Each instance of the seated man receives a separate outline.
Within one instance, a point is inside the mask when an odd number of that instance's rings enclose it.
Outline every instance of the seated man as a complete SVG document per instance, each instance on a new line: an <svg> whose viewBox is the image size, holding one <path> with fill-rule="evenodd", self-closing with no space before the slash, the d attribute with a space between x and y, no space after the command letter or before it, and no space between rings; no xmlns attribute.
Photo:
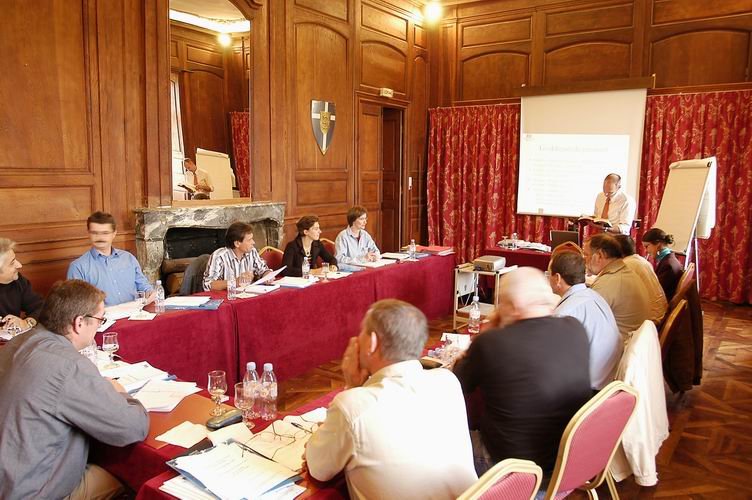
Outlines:
<svg viewBox="0 0 752 500"><path fill-rule="evenodd" d="M365 315L359 337L351 339L342 361L342 367L347 389L335 397L328 410L326 419L307 444L305 456L310 474L318 480L329 480L344 469L351 498L455 498L476 481L464 401L459 384L451 372L441 369L425 371L418 360L427 339L426 317L416 307L401 301L389 299L376 302Z"/></svg>
<svg viewBox="0 0 752 500"><path fill-rule="evenodd" d="M137 259L130 253L124 250L114 248L112 244L117 234L115 218L110 214L98 211L87 218L87 227L90 239L92 243L92 248L70 264L67 274L67 279L78 279L88 282L104 292L106 296L104 300L106 307L136 300L139 291L147 292L149 300L154 296L153 288L144 275Z"/></svg>
<svg viewBox="0 0 752 500"><path fill-rule="evenodd" d="M77 351L92 343L97 329L104 320L104 293L80 279L56 283L50 292L41 311L39 325L29 333L14 338L0 352L0 419L3 423L0 429L0 498L110 498L123 491L122 485L104 469L87 463L90 438L114 446L125 446L145 439L149 428L149 419L143 406L129 396L118 382L103 378L94 364Z"/></svg>
<svg viewBox="0 0 752 500"><path fill-rule="evenodd" d="M335 257L340 266L343 264L348 266L357 262L372 261L380 260L380 253L373 239L365 229L367 222L367 213L365 208L358 206L354 206L348 211L347 216L348 227L342 230L335 239Z"/></svg>
<svg viewBox="0 0 752 500"><path fill-rule="evenodd" d="M204 291L215 290L227 290L227 281L241 277L254 281L272 272L260 256L258 250L254 248L255 243L251 225L241 222L235 222L228 227L225 238L226 246L215 250L211 255L208 261L203 280L203 287Z"/></svg>
<svg viewBox="0 0 752 500"><path fill-rule="evenodd" d="M24 331L36 325L43 301L41 297L34 292L28 279L18 273L23 265L17 260L14 250L15 242L5 238L0 238L0 328L6 328L12 324ZM20 318L25 313L25 319Z"/></svg>
<svg viewBox="0 0 752 500"><path fill-rule="evenodd" d="M603 298L585 285L585 264L582 255L572 252L561 252L553 256L549 264L549 282L553 291L562 298L554 312L554 316L569 316L578 319L583 325L588 336L589 348L589 367L591 387L596 391L601 389L613 380L623 351L623 343L612 311Z"/></svg>
<svg viewBox="0 0 752 500"><path fill-rule="evenodd" d="M668 305L667 298L655 272L651 263L646 259L636 253L634 240L628 235L619 234L614 236L618 242L621 249L622 259L627 268L639 276L645 288L648 295L651 307L651 320L658 325L662 322L663 318L667 311Z"/></svg>
<svg viewBox="0 0 752 500"><path fill-rule="evenodd" d="M652 311L648 293L639 276L629 269L621 258L621 248L617 240L613 236L605 234L596 234L586 241L583 251L587 270L596 277L591 287L603 297L613 313L618 327L623 340L627 339L630 333L637 330L644 321L652 318Z"/></svg>
<svg viewBox="0 0 752 500"><path fill-rule="evenodd" d="M555 299L542 272L534 268L524 267L504 275L500 286L499 327L485 331L476 337L463 357L456 362L454 370L466 394L480 388L484 404L479 433L473 430L472 437L477 471L479 475L504 458L532 459L547 475L552 472L562 434L570 419L591 396L588 337L582 324L572 317L552 317Z"/></svg>

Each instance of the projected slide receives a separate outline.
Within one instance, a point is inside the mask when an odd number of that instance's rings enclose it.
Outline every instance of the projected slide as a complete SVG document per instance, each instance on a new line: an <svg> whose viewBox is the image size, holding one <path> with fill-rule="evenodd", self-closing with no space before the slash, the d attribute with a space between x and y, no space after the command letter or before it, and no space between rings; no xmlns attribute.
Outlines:
<svg viewBox="0 0 752 500"><path fill-rule="evenodd" d="M576 217L585 214L592 214L596 196L602 189L603 178L610 172L621 174L623 186L627 184L627 179L630 145L630 135L582 134L536 134L528 133L522 135L520 142L520 159L517 212L523 214L551 215Z"/></svg>

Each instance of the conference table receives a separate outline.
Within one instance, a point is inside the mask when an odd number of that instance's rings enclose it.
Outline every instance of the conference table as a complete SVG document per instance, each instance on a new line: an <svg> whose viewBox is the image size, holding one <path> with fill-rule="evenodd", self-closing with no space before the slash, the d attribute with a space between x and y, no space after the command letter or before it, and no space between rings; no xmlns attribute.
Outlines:
<svg viewBox="0 0 752 500"><path fill-rule="evenodd" d="M423 311L429 320L450 314L452 309L454 255L428 257L415 262L405 262L357 272L343 278L317 283L303 289L282 288L266 294L242 299L226 300L226 292L208 292L201 295L224 299L218 310L195 310L169 311L149 321L119 320L107 330L119 332L119 354L130 361L145 361L184 380L195 381L204 386L208 371L219 369L226 370L228 386L242 379L247 361L255 361L259 367L270 361L279 380L289 379L331 360L341 357L349 338L359 333L360 323L370 305L381 299L394 298L409 302ZM101 344L101 333L96 340Z"/></svg>
<svg viewBox="0 0 752 500"><path fill-rule="evenodd" d="M515 265L522 267L532 267L537 268L545 272L547 270L549 261L551 256L551 252L547 252L527 249L512 249L495 246L495 247L488 248L484 251L484 255L493 255L505 257L507 267Z"/></svg>
<svg viewBox="0 0 752 500"><path fill-rule="evenodd" d="M214 404L209 398L206 391L186 397L171 413L150 413L150 431L145 441L123 448L112 447L100 444L94 444L91 449L89 461L101 466L117 477L125 484L138 493L137 499L158 499L175 498L159 489L162 483L178 475L167 466L166 462L186 452L185 448L158 441L154 438L185 421L201 424L205 423ZM326 483L317 482L306 474L300 484L308 490L300 498L347 498L347 490L344 478L340 476ZM298 415L320 407L327 407L340 390L335 390L288 413L278 415L280 419L285 415ZM256 418L253 432L257 433L272 423ZM226 405L222 405L228 410L233 408Z"/></svg>

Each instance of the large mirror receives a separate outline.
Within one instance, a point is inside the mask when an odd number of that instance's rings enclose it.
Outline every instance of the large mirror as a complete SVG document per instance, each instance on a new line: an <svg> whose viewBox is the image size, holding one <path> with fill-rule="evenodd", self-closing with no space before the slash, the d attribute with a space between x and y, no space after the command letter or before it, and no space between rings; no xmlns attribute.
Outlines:
<svg viewBox="0 0 752 500"><path fill-rule="evenodd" d="M170 84L171 106L173 200L179 204L186 202L207 203L201 200L230 200L234 198L249 198L251 171L250 113L251 77L251 24L230 0L170 0Z"/></svg>

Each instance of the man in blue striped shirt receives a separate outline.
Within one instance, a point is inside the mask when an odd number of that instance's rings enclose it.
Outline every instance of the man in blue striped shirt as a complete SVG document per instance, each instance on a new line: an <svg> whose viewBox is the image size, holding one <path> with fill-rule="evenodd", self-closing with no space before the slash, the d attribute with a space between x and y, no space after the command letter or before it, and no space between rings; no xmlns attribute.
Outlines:
<svg viewBox="0 0 752 500"><path fill-rule="evenodd" d="M112 244L117 234L115 218L110 214L98 210L87 219L87 228L92 244L92 248L70 264L67 275L67 279L78 279L83 280L93 285L105 293L105 306L111 306L136 300L139 291L145 291L149 300L153 297L153 287L144 275L136 258L130 253L124 250L114 248Z"/></svg>

